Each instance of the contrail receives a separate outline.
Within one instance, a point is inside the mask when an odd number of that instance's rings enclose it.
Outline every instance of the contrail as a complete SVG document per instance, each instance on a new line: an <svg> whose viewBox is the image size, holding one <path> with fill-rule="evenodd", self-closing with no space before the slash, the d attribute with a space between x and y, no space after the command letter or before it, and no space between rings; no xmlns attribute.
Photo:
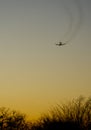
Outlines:
<svg viewBox="0 0 91 130"><path fill-rule="evenodd" d="M73 11L72 13L72 10L69 8L65 6L64 5L64 9L65 9L67 14L69 17L69 21L68 28L66 32L63 37L64 40L65 38L65 42L68 43L75 38L81 28L81 27L83 23L83 14L81 2L80 0L74 0L75 7L76 7L77 18L75 17L76 13L75 15Z"/></svg>
<svg viewBox="0 0 91 130"><path fill-rule="evenodd" d="M63 40L69 36L72 30L73 26L74 18L71 11L66 5L62 3L67 16L68 16L69 20L68 25L68 27L62 38Z"/></svg>
<svg viewBox="0 0 91 130"><path fill-rule="evenodd" d="M77 11L78 12L77 19L76 19L76 25L73 25L74 26L74 29L71 36L70 36L70 38L66 41L69 42L74 39L77 35L80 29L81 29L83 23L83 11L82 11L81 1L80 0L75 0L75 5L76 5ZM75 19L75 16L74 16L74 19ZM75 15L75 14L74 14Z"/></svg>

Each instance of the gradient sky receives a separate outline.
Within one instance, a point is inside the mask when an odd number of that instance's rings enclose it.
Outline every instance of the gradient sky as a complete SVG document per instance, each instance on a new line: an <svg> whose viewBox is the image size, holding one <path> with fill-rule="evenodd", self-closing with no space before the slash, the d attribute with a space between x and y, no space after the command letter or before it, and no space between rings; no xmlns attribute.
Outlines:
<svg viewBox="0 0 91 130"><path fill-rule="evenodd" d="M40 116L40 114L47 111L52 105L56 106L56 103L62 102L72 98L80 96L80 95L89 96L91 95L91 0L76 0L79 2L75 2L75 0L0 0L0 106L9 107L9 108L22 111L22 112L30 114L31 118L34 118ZM55 43L59 42L60 40L64 42L69 40L68 44L62 47L55 46Z"/></svg>

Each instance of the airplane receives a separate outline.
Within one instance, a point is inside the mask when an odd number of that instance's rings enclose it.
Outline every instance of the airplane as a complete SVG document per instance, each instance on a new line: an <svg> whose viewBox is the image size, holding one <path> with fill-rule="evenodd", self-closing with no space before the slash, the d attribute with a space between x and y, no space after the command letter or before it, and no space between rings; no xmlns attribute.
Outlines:
<svg viewBox="0 0 91 130"><path fill-rule="evenodd" d="M62 46L66 44L67 43L58 42L60 43L55 44L58 46Z"/></svg>

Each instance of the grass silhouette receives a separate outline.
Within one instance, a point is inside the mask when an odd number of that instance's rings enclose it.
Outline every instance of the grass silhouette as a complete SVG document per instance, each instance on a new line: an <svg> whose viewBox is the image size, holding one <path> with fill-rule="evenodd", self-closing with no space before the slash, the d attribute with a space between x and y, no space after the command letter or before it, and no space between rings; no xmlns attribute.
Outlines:
<svg viewBox="0 0 91 130"><path fill-rule="evenodd" d="M67 129L72 130L91 130L91 98L88 98L86 101L85 98L81 96L77 99L75 99L70 102L66 104L58 105L52 109L49 113L43 116L34 124L33 123L32 129L35 130L69 130Z"/></svg>
<svg viewBox="0 0 91 130"><path fill-rule="evenodd" d="M15 111L11 111L8 109L2 107L1 109L0 107L0 130L91 130L91 98L89 98L87 99L81 96L80 98L74 99L66 104L57 105L46 114L45 114L38 119L34 122L28 122L25 115Z"/></svg>

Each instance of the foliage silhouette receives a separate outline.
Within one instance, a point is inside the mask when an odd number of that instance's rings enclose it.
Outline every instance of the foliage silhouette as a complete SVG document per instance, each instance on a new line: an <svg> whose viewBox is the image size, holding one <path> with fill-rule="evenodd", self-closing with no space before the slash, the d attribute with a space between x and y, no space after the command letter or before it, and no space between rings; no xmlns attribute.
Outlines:
<svg viewBox="0 0 91 130"><path fill-rule="evenodd" d="M3 107L1 107L0 110L0 130L29 130L29 127L25 117L25 115L15 111L10 111L10 110Z"/></svg>
<svg viewBox="0 0 91 130"><path fill-rule="evenodd" d="M10 111L10 109L3 108L5 107L0 108L0 130L91 130L91 98L89 98L87 99L81 96L80 98L74 99L66 104L59 105L59 104L55 107L54 107L46 114L45 114L40 118L34 122L27 122L26 116L25 115L15 111Z"/></svg>
<svg viewBox="0 0 91 130"><path fill-rule="evenodd" d="M72 130L91 130L91 98L88 98L87 101L84 97L80 96L79 98L75 99L70 102L66 104L58 105L52 109L49 113L41 117L32 127L33 130L69 130L67 129Z"/></svg>

